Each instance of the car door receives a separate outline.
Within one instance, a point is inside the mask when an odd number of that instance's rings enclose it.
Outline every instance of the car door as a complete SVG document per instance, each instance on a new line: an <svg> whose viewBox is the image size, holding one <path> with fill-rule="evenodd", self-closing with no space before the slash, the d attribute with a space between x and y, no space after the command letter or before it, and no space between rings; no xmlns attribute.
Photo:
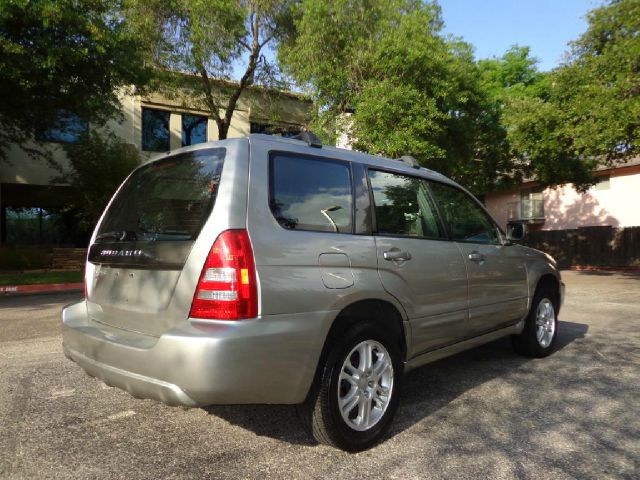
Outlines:
<svg viewBox="0 0 640 480"><path fill-rule="evenodd" d="M424 179L399 173L373 169L368 169L368 175L374 204L375 234L379 276L386 291L396 297L406 310L410 322L412 343L409 355L415 355L453 343L467 336L466 326L467 314L467 276L464 260L456 244L448 240L445 229L439 218L435 205Z"/></svg>
<svg viewBox="0 0 640 480"><path fill-rule="evenodd" d="M518 254L517 250L505 242L496 224L481 206L474 198L458 187L438 182L430 182L430 186L450 236L456 243L465 261L468 275L469 299L469 333L475 336L516 322L526 313L528 292L527 277L524 259Z"/></svg>

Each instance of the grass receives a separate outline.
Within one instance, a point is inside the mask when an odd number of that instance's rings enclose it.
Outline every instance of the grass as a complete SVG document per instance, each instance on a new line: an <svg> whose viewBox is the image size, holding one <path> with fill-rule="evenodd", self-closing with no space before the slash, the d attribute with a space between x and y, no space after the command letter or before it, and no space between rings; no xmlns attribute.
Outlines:
<svg viewBox="0 0 640 480"><path fill-rule="evenodd" d="M43 272L34 272L6 273L0 274L0 286L27 285L57 283L83 283L83 271L45 271Z"/></svg>

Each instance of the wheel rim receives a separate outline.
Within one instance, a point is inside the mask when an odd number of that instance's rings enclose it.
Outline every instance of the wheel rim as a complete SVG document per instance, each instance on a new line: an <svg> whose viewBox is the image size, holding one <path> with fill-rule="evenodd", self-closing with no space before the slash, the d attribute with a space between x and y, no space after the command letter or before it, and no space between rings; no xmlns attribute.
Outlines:
<svg viewBox="0 0 640 480"><path fill-rule="evenodd" d="M346 357L340 372L338 386L338 405L342 418L350 428L359 431L364 431L370 429L378 423L386 411L392 395L394 375L393 366L389 353L383 345L373 340L365 340L354 347Z"/></svg>
<svg viewBox="0 0 640 480"><path fill-rule="evenodd" d="M554 305L548 298L543 298L538 305L536 317L536 334L539 345L544 348L547 348L551 343L555 334L556 326Z"/></svg>

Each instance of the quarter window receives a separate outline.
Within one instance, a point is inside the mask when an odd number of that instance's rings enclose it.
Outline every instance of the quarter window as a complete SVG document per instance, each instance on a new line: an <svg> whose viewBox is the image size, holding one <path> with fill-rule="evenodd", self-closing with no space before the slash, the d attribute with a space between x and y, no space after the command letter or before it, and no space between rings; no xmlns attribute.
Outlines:
<svg viewBox="0 0 640 480"><path fill-rule="evenodd" d="M170 137L169 126L170 112L162 110L143 108L142 111L142 150L149 151L158 151L162 152L170 150Z"/></svg>
<svg viewBox="0 0 640 480"><path fill-rule="evenodd" d="M494 223L472 198L460 189L439 183L431 182L431 188L453 240L476 243L499 243L498 231Z"/></svg>
<svg viewBox="0 0 640 480"><path fill-rule="evenodd" d="M437 217L435 206L427 188L426 182L418 178L380 171L370 170L369 176L374 198L377 233L433 238L440 238L444 236Z"/></svg>
<svg viewBox="0 0 640 480"><path fill-rule="evenodd" d="M352 222L353 200L350 169L347 164L337 161L319 158L277 153L271 157L271 188L270 207L279 224L287 229L347 233L352 233Z"/></svg>

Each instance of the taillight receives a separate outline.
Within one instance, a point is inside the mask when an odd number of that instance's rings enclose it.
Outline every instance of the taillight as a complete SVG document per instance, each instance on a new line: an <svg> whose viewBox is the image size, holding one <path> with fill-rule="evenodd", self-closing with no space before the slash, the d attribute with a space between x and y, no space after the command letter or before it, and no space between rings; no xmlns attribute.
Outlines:
<svg viewBox="0 0 640 480"><path fill-rule="evenodd" d="M189 316L192 318L230 320L253 318L257 316L257 283L253 252L247 231L243 229L223 231L216 239L204 264L194 296Z"/></svg>

